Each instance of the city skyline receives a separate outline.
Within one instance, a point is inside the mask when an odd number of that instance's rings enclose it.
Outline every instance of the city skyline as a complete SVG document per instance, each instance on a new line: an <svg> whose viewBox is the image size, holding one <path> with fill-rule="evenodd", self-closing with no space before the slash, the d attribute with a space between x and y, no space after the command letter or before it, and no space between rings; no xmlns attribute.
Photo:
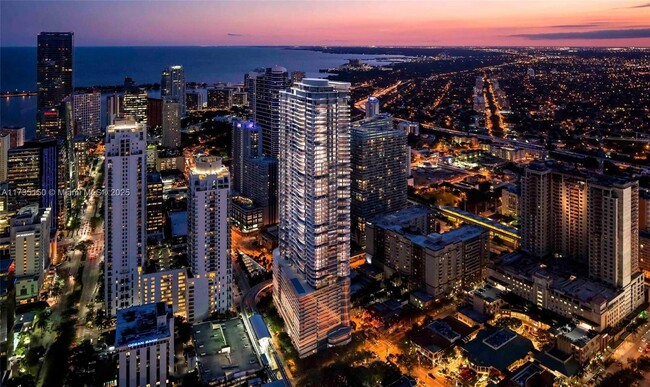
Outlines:
<svg viewBox="0 0 650 387"><path fill-rule="evenodd" d="M238 2L162 1L164 8L159 12L145 12L155 1L120 2L107 1L81 2L3 1L0 6L0 41L2 46L31 46L35 44L34 35L41 31L76 31L76 46L177 46L320 45L343 46L365 45L396 46L628 46L650 47L650 3L639 0L612 1L584 0L568 4L559 0L525 3L506 0L479 1L475 0L426 2L416 1L397 2L392 0L371 3L366 1L347 2L331 1L296 2L267 0ZM173 15L176 21L163 29L157 28L164 18ZM283 16L292 12L304 16L286 23ZM116 22L132 28L115 29ZM61 16L52 19L52 13Z"/></svg>

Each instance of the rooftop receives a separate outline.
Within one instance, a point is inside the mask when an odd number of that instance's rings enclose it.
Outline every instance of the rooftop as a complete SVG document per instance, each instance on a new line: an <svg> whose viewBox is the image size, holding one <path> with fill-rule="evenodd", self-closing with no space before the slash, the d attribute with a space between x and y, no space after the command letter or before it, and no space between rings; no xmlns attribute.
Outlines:
<svg viewBox="0 0 650 387"><path fill-rule="evenodd" d="M170 330L169 320L172 314L172 309L163 302L135 306L123 309L117 311L117 317L116 336L115 341L116 347L135 346L149 343L168 338L173 334Z"/></svg>
<svg viewBox="0 0 650 387"><path fill-rule="evenodd" d="M560 259L543 263L531 257L520 251L504 256L501 264L497 270L503 270L518 275L526 277L529 281L533 281L533 277L545 279L550 282L550 286L555 290L585 303L591 303L600 304L615 298L618 292L614 289L604 284L588 279L579 267L574 267L571 263L566 260Z"/></svg>
<svg viewBox="0 0 650 387"><path fill-rule="evenodd" d="M467 354L469 361L478 366L483 367L491 367L502 372L507 370L508 367L518 360L523 358L530 352L534 351L534 347L532 343L529 339L519 335L508 329L491 328L480 331L475 338L464 345L463 347Z"/></svg>
<svg viewBox="0 0 650 387"><path fill-rule="evenodd" d="M243 323L239 317L221 323L211 322L206 322L194 325L192 329L192 335L198 361L201 380L207 383L216 382L236 373L254 372L262 368L253 350L252 344L245 330Z"/></svg>
<svg viewBox="0 0 650 387"><path fill-rule="evenodd" d="M502 297L502 292L498 289L488 284L482 287L475 290L473 294L488 302L493 302Z"/></svg>

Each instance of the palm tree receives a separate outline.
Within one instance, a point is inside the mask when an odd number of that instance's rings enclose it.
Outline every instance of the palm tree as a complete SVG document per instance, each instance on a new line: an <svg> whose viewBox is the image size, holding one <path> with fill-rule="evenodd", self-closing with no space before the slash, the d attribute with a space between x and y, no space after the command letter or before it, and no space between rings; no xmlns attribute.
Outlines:
<svg viewBox="0 0 650 387"><path fill-rule="evenodd" d="M41 310L35 315L34 322L34 327L42 331L44 331L48 324L48 317L45 311Z"/></svg>

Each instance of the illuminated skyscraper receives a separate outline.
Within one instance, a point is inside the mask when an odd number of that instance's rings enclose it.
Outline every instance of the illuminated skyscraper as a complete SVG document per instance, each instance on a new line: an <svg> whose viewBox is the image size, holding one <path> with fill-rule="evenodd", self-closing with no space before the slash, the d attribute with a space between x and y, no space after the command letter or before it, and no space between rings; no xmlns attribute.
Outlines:
<svg viewBox="0 0 650 387"><path fill-rule="evenodd" d="M280 92L286 90L290 85L287 69L280 66L276 66L266 69L263 75L257 77L255 84L256 89L254 102L254 119L260 127L262 131L262 153L266 156L277 158L279 151L280 109L279 110Z"/></svg>
<svg viewBox="0 0 650 387"><path fill-rule="evenodd" d="M143 90L138 91L130 91L124 94L123 101L123 107L122 107L124 116L129 116L134 118L138 123L143 123L146 129L148 124L147 117L147 109L148 99L147 92Z"/></svg>
<svg viewBox="0 0 650 387"><path fill-rule="evenodd" d="M301 358L326 347L348 343L351 337L349 313L350 289L350 129L349 84L319 79L305 79L286 91L280 91L280 115L279 190L280 194L279 247L274 253L273 292L274 302L287 327L287 331Z"/></svg>
<svg viewBox="0 0 650 387"><path fill-rule="evenodd" d="M228 170L222 163L221 158L210 156L202 156L197 158L195 168L191 169L189 179L188 206L188 255L193 275L200 280L205 279L203 285L197 280L195 286L201 289L195 291L201 293L208 292L209 308L209 313L218 312L223 313L232 307L232 290L231 285L232 277L230 253L230 228L229 217L230 195L230 178Z"/></svg>
<svg viewBox="0 0 650 387"><path fill-rule="evenodd" d="M407 204L407 190L409 170L407 143L407 135L402 131L393 127L393 119L391 115L380 114L354 123L351 133L351 206L352 236L354 241L361 247L365 247L365 230L366 222L379 215L404 209Z"/></svg>
<svg viewBox="0 0 650 387"><path fill-rule="evenodd" d="M260 128L252 121L240 121L238 120L233 122L232 149L232 189L242 195L244 191L244 182L246 171L246 163L251 159L257 158L261 156L261 140L262 140Z"/></svg>
<svg viewBox="0 0 650 387"><path fill-rule="evenodd" d="M372 96L367 99L365 110L365 117L367 118L371 118L379 114L380 110L380 103L379 101L376 97Z"/></svg>
<svg viewBox="0 0 650 387"><path fill-rule="evenodd" d="M618 288L626 287L639 271L639 187L638 182L613 181L608 179L595 182L589 186L588 217L588 226L589 270L590 276Z"/></svg>
<svg viewBox="0 0 650 387"><path fill-rule="evenodd" d="M89 137L101 136L101 94L98 90L90 93L77 93L73 95L73 102L75 129L75 134L80 134Z"/></svg>
<svg viewBox="0 0 650 387"><path fill-rule="evenodd" d="M40 32L37 38L37 86L38 90L37 103L36 137L53 136L65 137L65 134L61 134L61 117L59 117L59 107L63 99L73 93L73 32Z"/></svg>
<svg viewBox="0 0 650 387"><path fill-rule="evenodd" d="M129 120L118 120L115 124L107 128L105 146L105 192L104 199L105 223L105 295L106 311L109 316L115 316L117 310L140 304L139 277L145 256L146 242L146 132L144 124Z"/></svg>
<svg viewBox="0 0 650 387"><path fill-rule="evenodd" d="M186 112L186 84L183 66L175 65L169 67L162 72L161 87L161 97L166 97L174 99L179 103L181 116L184 116Z"/></svg>

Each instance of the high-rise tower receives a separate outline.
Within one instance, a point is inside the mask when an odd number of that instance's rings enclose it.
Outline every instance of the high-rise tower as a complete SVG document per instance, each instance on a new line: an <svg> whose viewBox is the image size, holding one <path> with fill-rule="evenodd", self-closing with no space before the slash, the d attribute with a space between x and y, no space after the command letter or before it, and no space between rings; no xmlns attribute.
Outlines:
<svg viewBox="0 0 650 387"><path fill-rule="evenodd" d="M286 90L290 85L290 81L287 69L280 66L276 66L266 69L263 75L257 77L255 81L254 113L254 117L262 132L262 153L266 156L277 158L279 151L280 111L279 107L280 99L280 91Z"/></svg>
<svg viewBox="0 0 650 387"><path fill-rule="evenodd" d="M348 343L351 337L349 313L350 217L350 129L349 84L319 79L305 79L286 91L280 91L280 121L279 183L280 201L279 248L274 252L273 295L275 304L286 324L287 332L301 357L307 356L325 347Z"/></svg>
<svg viewBox="0 0 650 387"><path fill-rule="evenodd" d="M63 99L73 93L73 32L40 32L37 38L37 86L38 90L37 101L37 108L36 133L37 137L52 136L65 137L65 133L60 133L62 127L59 107Z"/></svg>
<svg viewBox="0 0 650 387"><path fill-rule="evenodd" d="M351 132L351 206L352 236L354 241L361 247L365 247L365 228L366 222L379 215L404 209L407 204L407 190L409 170L407 143L407 136L405 132L394 128L392 115L380 114L354 123Z"/></svg>
<svg viewBox="0 0 650 387"><path fill-rule="evenodd" d="M104 200L105 222L105 299L107 315L115 316L117 310L140 304L139 278L146 250L146 130L144 124L129 120L119 120L106 129L105 152L105 191Z"/></svg>
<svg viewBox="0 0 650 387"><path fill-rule="evenodd" d="M162 71L161 88L161 97L166 97L175 99L179 103L181 116L184 116L186 112L186 84L184 70L182 66L178 65L173 65Z"/></svg>
<svg viewBox="0 0 650 387"><path fill-rule="evenodd" d="M189 178L188 207L188 255L192 272L196 278L207 279L208 283L203 285L201 292L208 291L209 311L222 313L230 309L232 305L232 274L230 253L230 225L229 221L230 189L230 178L228 170L222 163L221 157L203 156L197 158L195 167L191 169Z"/></svg>

